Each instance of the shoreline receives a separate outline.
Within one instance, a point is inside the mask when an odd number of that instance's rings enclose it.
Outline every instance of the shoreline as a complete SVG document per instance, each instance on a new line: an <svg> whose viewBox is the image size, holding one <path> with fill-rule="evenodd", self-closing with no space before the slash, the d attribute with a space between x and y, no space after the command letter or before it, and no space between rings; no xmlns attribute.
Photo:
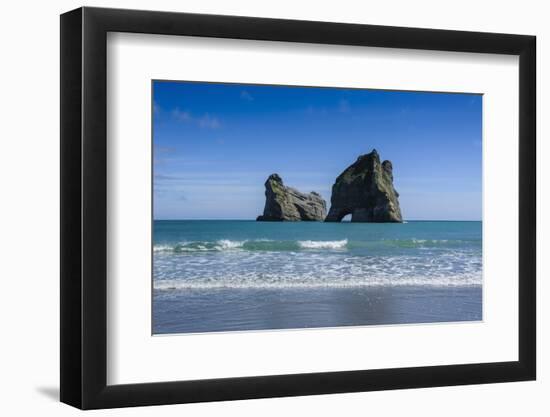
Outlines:
<svg viewBox="0 0 550 417"><path fill-rule="evenodd" d="M404 286L398 287L266 288L195 289L180 291L153 291L153 334L198 333L236 331L250 331L359 326L412 324L474 321L482 321L482 286L453 287Z"/></svg>

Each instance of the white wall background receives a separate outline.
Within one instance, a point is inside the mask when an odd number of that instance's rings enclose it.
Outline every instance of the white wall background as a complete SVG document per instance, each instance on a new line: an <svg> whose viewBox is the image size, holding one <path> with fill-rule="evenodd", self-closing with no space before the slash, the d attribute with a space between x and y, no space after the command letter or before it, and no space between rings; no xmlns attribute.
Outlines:
<svg viewBox="0 0 550 417"><path fill-rule="evenodd" d="M59 292L59 215L59 14L82 5L79 1L63 0L54 3L33 1L10 2L3 5L0 25L2 61L0 68L2 86L0 90L0 172L2 196L0 207L0 257L1 261L0 320L2 339L0 346L0 413L4 415L76 415L78 411L58 402ZM549 262L544 258L550 249L550 221L540 214L550 210L550 191L547 186L550 175L550 165L542 166L542 162L550 160L550 147L542 140L548 133L548 124L543 118L550 93L550 84L543 73L549 74L550 34L544 2L533 0L513 1L472 1L448 2L421 0L368 1L356 2L350 0L330 1L281 0L268 2L249 0L189 0L185 2L173 0L89 1L85 5L99 6L333 21L387 25L533 34L538 36L538 77L539 255L538 315L539 351L538 381L534 382L291 398L99 411L93 415L180 415L205 416L354 415L466 416L471 415L547 415L550 409L547 396L550 391L550 363L548 359L550 332L546 319L550 314Z"/></svg>

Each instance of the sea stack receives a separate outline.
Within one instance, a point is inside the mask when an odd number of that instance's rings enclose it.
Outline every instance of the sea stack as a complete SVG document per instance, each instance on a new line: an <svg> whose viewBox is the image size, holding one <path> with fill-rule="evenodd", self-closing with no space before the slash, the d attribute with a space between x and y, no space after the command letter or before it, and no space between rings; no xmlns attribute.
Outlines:
<svg viewBox="0 0 550 417"><path fill-rule="evenodd" d="M326 202L318 193L312 192L307 194L290 187L284 185L280 176L276 173L269 176L265 183L266 192L265 190L266 201L263 215L257 216L257 221L324 221L326 214Z"/></svg>
<svg viewBox="0 0 550 417"><path fill-rule="evenodd" d="M340 222L346 215L351 214L351 222L403 222L398 199L399 195L393 186L393 167L391 162L387 160L381 163L377 152L374 148L370 153L359 156L355 163L346 168L337 178L332 188L331 207L325 222Z"/></svg>

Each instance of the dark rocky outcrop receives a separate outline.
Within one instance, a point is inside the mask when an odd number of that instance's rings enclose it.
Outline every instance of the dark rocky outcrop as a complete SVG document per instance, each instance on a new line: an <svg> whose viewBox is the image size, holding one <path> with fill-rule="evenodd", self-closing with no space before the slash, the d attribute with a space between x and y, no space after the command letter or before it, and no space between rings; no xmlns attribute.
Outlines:
<svg viewBox="0 0 550 417"><path fill-rule="evenodd" d="M323 221L326 215L326 202L318 193L312 192L308 194L302 193L293 188L285 186L281 178L278 174L271 174L265 183L266 191L265 190L266 201L263 215L257 216L257 221Z"/></svg>
<svg viewBox="0 0 550 417"><path fill-rule="evenodd" d="M374 148L371 153L359 156L356 162L351 165L340 174L332 187L331 206L329 213L324 221L331 222L340 222L346 215L351 214L351 222L403 222L398 199L399 195L393 186L393 171L392 163L387 160L381 163L377 152Z"/></svg>

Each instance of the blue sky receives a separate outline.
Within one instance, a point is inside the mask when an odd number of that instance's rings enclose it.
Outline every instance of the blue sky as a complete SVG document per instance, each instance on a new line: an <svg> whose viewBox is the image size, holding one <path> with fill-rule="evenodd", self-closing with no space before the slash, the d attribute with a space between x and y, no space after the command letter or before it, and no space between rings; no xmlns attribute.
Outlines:
<svg viewBox="0 0 550 417"><path fill-rule="evenodd" d="M262 212L265 201L264 182L271 173L278 173L286 184L305 192L317 191L330 203L331 188L336 177L359 156L376 148L382 159L392 160L394 168L394 186L400 194L400 203L404 218L411 220L480 220L482 199L482 95L372 90L154 81L153 85L154 219L253 219Z"/></svg>

